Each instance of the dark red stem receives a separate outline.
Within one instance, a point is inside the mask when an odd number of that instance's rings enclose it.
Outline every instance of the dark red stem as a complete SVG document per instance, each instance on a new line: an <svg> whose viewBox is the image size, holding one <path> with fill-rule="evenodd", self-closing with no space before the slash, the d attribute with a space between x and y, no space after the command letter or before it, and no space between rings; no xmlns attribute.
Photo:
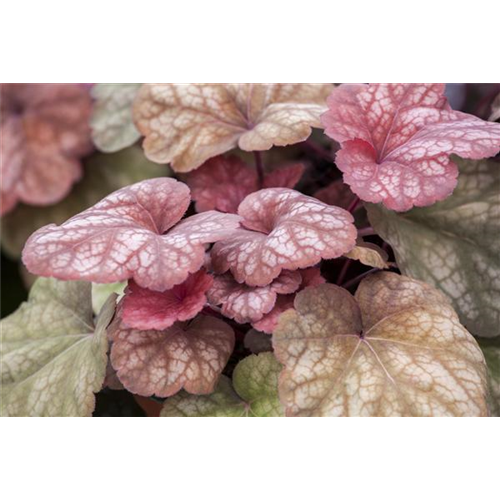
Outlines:
<svg viewBox="0 0 500 500"><path fill-rule="evenodd" d="M262 156L260 151L254 151L255 165L256 170L258 179L258 189L262 189L264 185L264 170L263 165Z"/></svg>
<svg viewBox="0 0 500 500"><path fill-rule="evenodd" d="M360 199L358 196L356 196L347 209L352 214L357 207L361 200Z"/></svg>

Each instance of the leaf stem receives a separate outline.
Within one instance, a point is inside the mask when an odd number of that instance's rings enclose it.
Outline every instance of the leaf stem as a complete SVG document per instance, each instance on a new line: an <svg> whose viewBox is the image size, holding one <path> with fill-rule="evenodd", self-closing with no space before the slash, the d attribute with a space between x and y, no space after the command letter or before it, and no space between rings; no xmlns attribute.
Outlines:
<svg viewBox="0 0 500 500"><path fill-rule="evenodd" d="M356 284L367 276L376 272L380 271L379 269L375 268L373 268L359 275L343 284L342 286L347 289Z"/></svg>
<svg viewBox="0 0 500 500"><path fill-rule="evenodd" d="M262 156L260 151L254 151L255 165L256 170L258 179L258 189L262 189L264 185L264 172Z"/></svg>
<svg viewBox="0 0 500 500"><path fill-rule="evenodd" d="M354 212L361 200L360 199L357 195L346 210L352 214Z"/></svg>
<svg viewBox="0 0 500 500"><path fill-rule="evenodd" d="M367 236L371 236L376 234L375 230L371 227L366 227L364 228L358 229L357 233L359 237Z"/></svg>
<svg viewBox="0 0 500 500"><path fill-rule="evenodd" d="M344 280L347 273L352 262L352 259L346 258L346 259L340 272L338 278L336 282L337 285L340 286Z"/></svg>

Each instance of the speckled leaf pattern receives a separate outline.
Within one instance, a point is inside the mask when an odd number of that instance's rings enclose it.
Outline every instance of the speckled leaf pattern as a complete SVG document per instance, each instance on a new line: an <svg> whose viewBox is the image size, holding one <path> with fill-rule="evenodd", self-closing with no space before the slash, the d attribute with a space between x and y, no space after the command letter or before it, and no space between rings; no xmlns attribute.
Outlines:
<svg viewBox="0 0 500 500"><path fill-rule="evenodd" d="M183 388L188 392L194 394L209 394L213 391L234 347L234 332L225 322L210 316L199 316L188 323L177 323L163 331L150 330L144 331L128 329L118 322L114 323L110 328L112 337L111 360L119 379L129 391L144 396L156 395L160 397L166 397L175 394Z"/></svg>
<svg viewBox="0 0 500 500"><path fill-rule="evenodd" d="M381 272L364 279L358 289L355 298L342 288L329 284L307 289L297 295L294 309L283 313L273 336L273 344L277 358L286 366L280 377L280 396L288 416L487 416L487 374L483 355L475 340L463 327L445 297L428 285L393 273Z"/></svg>
<svg viewBox="0 0 500 500"><path fill-rule="evenodd" d="M488 369L489 379L489 395L488 400L490 411L490 416L500 417L500 339L480 339L479 343L485 357Z"/></svg>
<svg viewBox="0 0 500 500"><path fill-rule="evenodd" d="M132 145L139 139L140 135L133 122L132 111L132 105L141 84L131 83L98 83L92 87L92 95L95 100L91 119L92 137L94 143L99 150L105 152L115 152Z"/></svg>
<svg viewBox="0 0 500 500"><path fill-rule="evenodd" d="M140 132L145 136L144 147L147 156L154 161L171 164L176 172L187 172L200 166L208 159L237 147L245 151L258 151L267 150L274 146L284 146L306 140L311 133L311 127L321 127L319 116L326 110L326 98L333 88L332 84L145 84L140 90L134 105L134 121Z"/></svg>
<svg viewBox="0 0 500 500"><path fill-rule="evenodd" d="M351 214L343 209L325 204L314 198L306 196L296 191L283 188L271 188L261 190L248 196L239 206L238 213L243 218L242 223L247 229L239 230L225 240L215 244L212 253L212 266L216 272L223 273L230 270L237 281L253 286L265 286L272 282L284 269L291 270L301 269L315 265L322 259L330 259L338 257L351 250L355 244L357 232Z"/></svg>
<svg viewBox="0 0 500 500"><path fill-rule="evenodd" d="M280 364L276 359L273 353L266 352L256 355L251 355L239 362L234 371L233 376L233 386L238 394L249 406L248 411L255 416L263 416L274 417L284 415L283 410L278 397L278 377L282 368Z"/></svg>
<svg viewBox="0 0 500 500"><path fill-rule="evenodd" d="M32 233L38 229L50 223L61 224L71 217L93 205L112 192L129 185L146 179L163 176L167 176L171 172L169 168L149 161L145 157L142 150L139 146L134 146L113 154L96 153L84 161L85 174L81 182L77 183L66 198L57 204L45 207L34 207L26 205L20 205L8 214L2 217L2 248L10 256L17 259L21 254L24 244Z"/></svg>
<svg viewBox="0 0 500 500"><path fill-rule="evenodd" d="M455 163L449 158L452 153L464 158L481 159L495 156L500 150L500 124L491 123L451 109L444 94L445 84L372 84L368 85L342 85L334 90L328 99L329 110L322 116L325 133L341 143L341 149L336 157L336 165L344 174L344 180L362 200L375 203L382 203L391 210L405 211L415 206L428 206L449 196L455 187L458 173Z"/></svg>
<svg viewBox="0 0 500 500"><path fill-rule="evenodd" d="M158 178L140 182L113 193L92 207L72 218L60 226L48 225L35 232L29 239L23 251L23 261L29 271L40 276L49 276L61 279L78 279L101 283L110 283L133 278L139 286L157 291L163 291L183 282L190 274L199 270L205 258L205 245L228 236L239 226L239 216L232 214L224 214L214 211L205 212L180 221L190 203L190 189L184 184L170 178Z"/></svg>
<svg viewBox="0 0 500 500"><path fill-rule="evenodd" d="M90 283L74 282L62 282L52 279L39 278L32 287L28 302L22 304L19 309L0 323L2 331L1 354L2 397L1 412L3 416L91 416L95 403L94 393L101 389L105 375L108 343L106 329L115 311L114 296L104 306L94 326L92 313Z"/></svg>
<svg viewBox="0 0 500 500"><path fill-rule="evenodd" d="M376 231L393 247L398 265L404 274L428 282L443 291L451 300L464 326L474 335L486 337L500 336L500 164L491 161L474 161L456 160L460 167L459 184L451 197L431 207L413 210L404 214L398 214L373 205L368 206L369 218Z"/></svg>

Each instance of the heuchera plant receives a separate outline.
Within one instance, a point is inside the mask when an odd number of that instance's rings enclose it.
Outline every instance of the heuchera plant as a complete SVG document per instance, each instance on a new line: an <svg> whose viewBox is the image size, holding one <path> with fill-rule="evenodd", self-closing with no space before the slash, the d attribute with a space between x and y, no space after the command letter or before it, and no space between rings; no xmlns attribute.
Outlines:
<svg viewBox="0 0 500 500"><path fill-rule="evenodd" d="M154 84L97 85L92 88L93 110L82 125L69 117L64 131L57 133L60 115L45 110L60 107L72 118L91 102L83 87L56 87L39 99L31 96L18 105L22 90L5 88L9 113L1 126L7 130L7 209L18 199L31 203L58 198L78 176L78 159L88 145L89 123L96 148L114 155L141 139L145 154L152 162L169 163L178 177L145 178L120 188L71 218L36 229L26 242L21 259L29 272L38 276L27 302L2 321L2 415L92 415L99 391L127 390L148 413L164 416L498 416L500 405L500 245L500 164L491 158L500 152L500 124L451 109L441 84L332 85L328 84L217 84L195 85ZM30 182L40 171L37 136L50 138L54 172L61 184L50 193ZM40 127L40 136L30 135L31 119ZM310 137L313 128L323 128L326 135ZM71 94L76 104L67 108Z"/></svg>

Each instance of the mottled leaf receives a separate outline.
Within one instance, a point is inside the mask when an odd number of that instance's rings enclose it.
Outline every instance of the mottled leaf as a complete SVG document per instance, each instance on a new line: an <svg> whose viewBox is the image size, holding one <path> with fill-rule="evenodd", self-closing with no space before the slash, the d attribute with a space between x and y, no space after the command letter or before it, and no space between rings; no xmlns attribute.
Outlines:
<svg viewBox="0 0 500 500"><path fill-rule="evenodd" d="M19 309L0 323L2 332L1 353L2 396L1 413L8 416L90 416L95 406L94 393L101 389L105 375L108 343L106 329L114 313L116 299L112 296L102 310L94 327L92 312L90 283L66 282L40 278L32 287L28 302L23 303Z"/></svg>
<svg viewBox="0 0 500 500"><path fill-rule="evenodd" d="M271 188L259 191L248 196L240 205L238 212L243 218L242 223L247 229L242 229L215 245L212 251L212 266L217 273L223 273L230 270L237 281L253 286L265 286L272 282L283 270L294 270L315 265L322 259L330 259L338 257L351 250L354 246L356 238L356 231L351 214L340 208L327 205L314 198L309 197L293 190L281 188Z"/></svg>
<svg viewBox="0 0 500 500"><path fill-rule="evenodd" d="M23 251L23 261L29 271L35 274L69 280L81 279L101 283L110 283L133 278L139 286L157 291L163 291L185 281L189 274L199 270L205 259L205 245L228 236L239 226L239 216L211 211L192 216L179 223L190 203L189 187L173 179L160 178L143 181L115 192L95 205L59 226L51 224L40 229L29 238Z"/></svg>
<svg viewBox="0 0 500 500"><path fill-rule="evenodd" d="M189 323L177 323L163 331L150 330L142 331L125 328L121 323L117 322L112 329L111 362L117 373L119 379L130 392L144 396L156 395L160 397L171 396L183 388L188 392L194 394L209 394L213 391L234 347L234 331L222 320L209 316L199 316Z"/></svg>
<svg viewBox="0 0 500 500"><path fill-rule="evenodd" d="M381 269L385 269L389 267L387 253L381 248L379 246L369 242L365 242L361 240L357 242L356 246L352 250L345 254L345 257L350 259L357 260L364 265Z"/></svg>
<svg viewBox="0 0 500 500"><path fill-rule="evenodd" d="M169 175L170 171L168 167L159 165L146 159L140 146L124 149L118 153L108 155L99 153L93 155L84 161L85 174L82 180L76 184L70 194L57 204L45 207L34 207L26 205L20 205L10 213L2 217L2 247L7 254L16 259L20 256L25 243L30 235L38 229L50 223L61 224L66 220L96 203L104 197L114 191L145 179Z"/></svg>
<svg viewBox="0 0 500 500"><path fill-rule="evenodd" d="M423 283L392 273L381 272L362 281L354 297L342 288L329 284L307 289L298 294L293 309L283 313L273 336L273 344L277 358L286 366L280 377L280 397L289 416L487 416L487 379L484 358L474 338L463 328L445 296Z"/></svg>
<svg viewBox="0 0 500 500"><path fill-rule="evenodd" d="M398 214L373 205L368 206L369 218L374 228L394 249L397 264L403 273L431 284L442 290L451 300L460 317L461 321L470 332L479 336L491 337L500 335L500 164L490 161L466 161L457 159L461 172L458 185L453 195L446 200L428 208L415 209L404 214Z"/></svg>
<svg viewBox="0 0 500 500"><path fill-rule="evenodd" d="M458 171L455 163L448 158L454 153L464 158L477 159L487 158L496 155L500 150L500 125L483 120L451 109L444 94L445 86L441 84L373 84L369 85L342 85L334 90L328 99L329 110L322 116L325 133L341 143L342 148L336 157L336 164L344 174L344 180L362 200L377 203L381 202L388 208L400 211L408 210L414 206L428 206L449 196L455 187Z"/></svg>
<svg viewBox="0 0 500 500"><path fill-rule="evenodd" d="M112 83L99 83L92 87L92 95L95 100L90 124L92 129L92 138L97 148L104 152L115 152L132 145L139 139L140 135L133 122L132 111L132 104L141 84L131 83L124 84Z"/></svg>
<svg viewBox="0 0 500 500"><path fill-rule="evenodd" d="M326 110L325 100L332 88L330 84L150 84L145 84L140 90L134 105L134 121L140 132L145 136L144 145L146 155L154 161L171 164L176 172L187 172L200 166L208 159L237 147L246 151L258 151L267 150L274 146L285 146L303 141L311 135L311 127L320 127L319 115Z"/></svg>

